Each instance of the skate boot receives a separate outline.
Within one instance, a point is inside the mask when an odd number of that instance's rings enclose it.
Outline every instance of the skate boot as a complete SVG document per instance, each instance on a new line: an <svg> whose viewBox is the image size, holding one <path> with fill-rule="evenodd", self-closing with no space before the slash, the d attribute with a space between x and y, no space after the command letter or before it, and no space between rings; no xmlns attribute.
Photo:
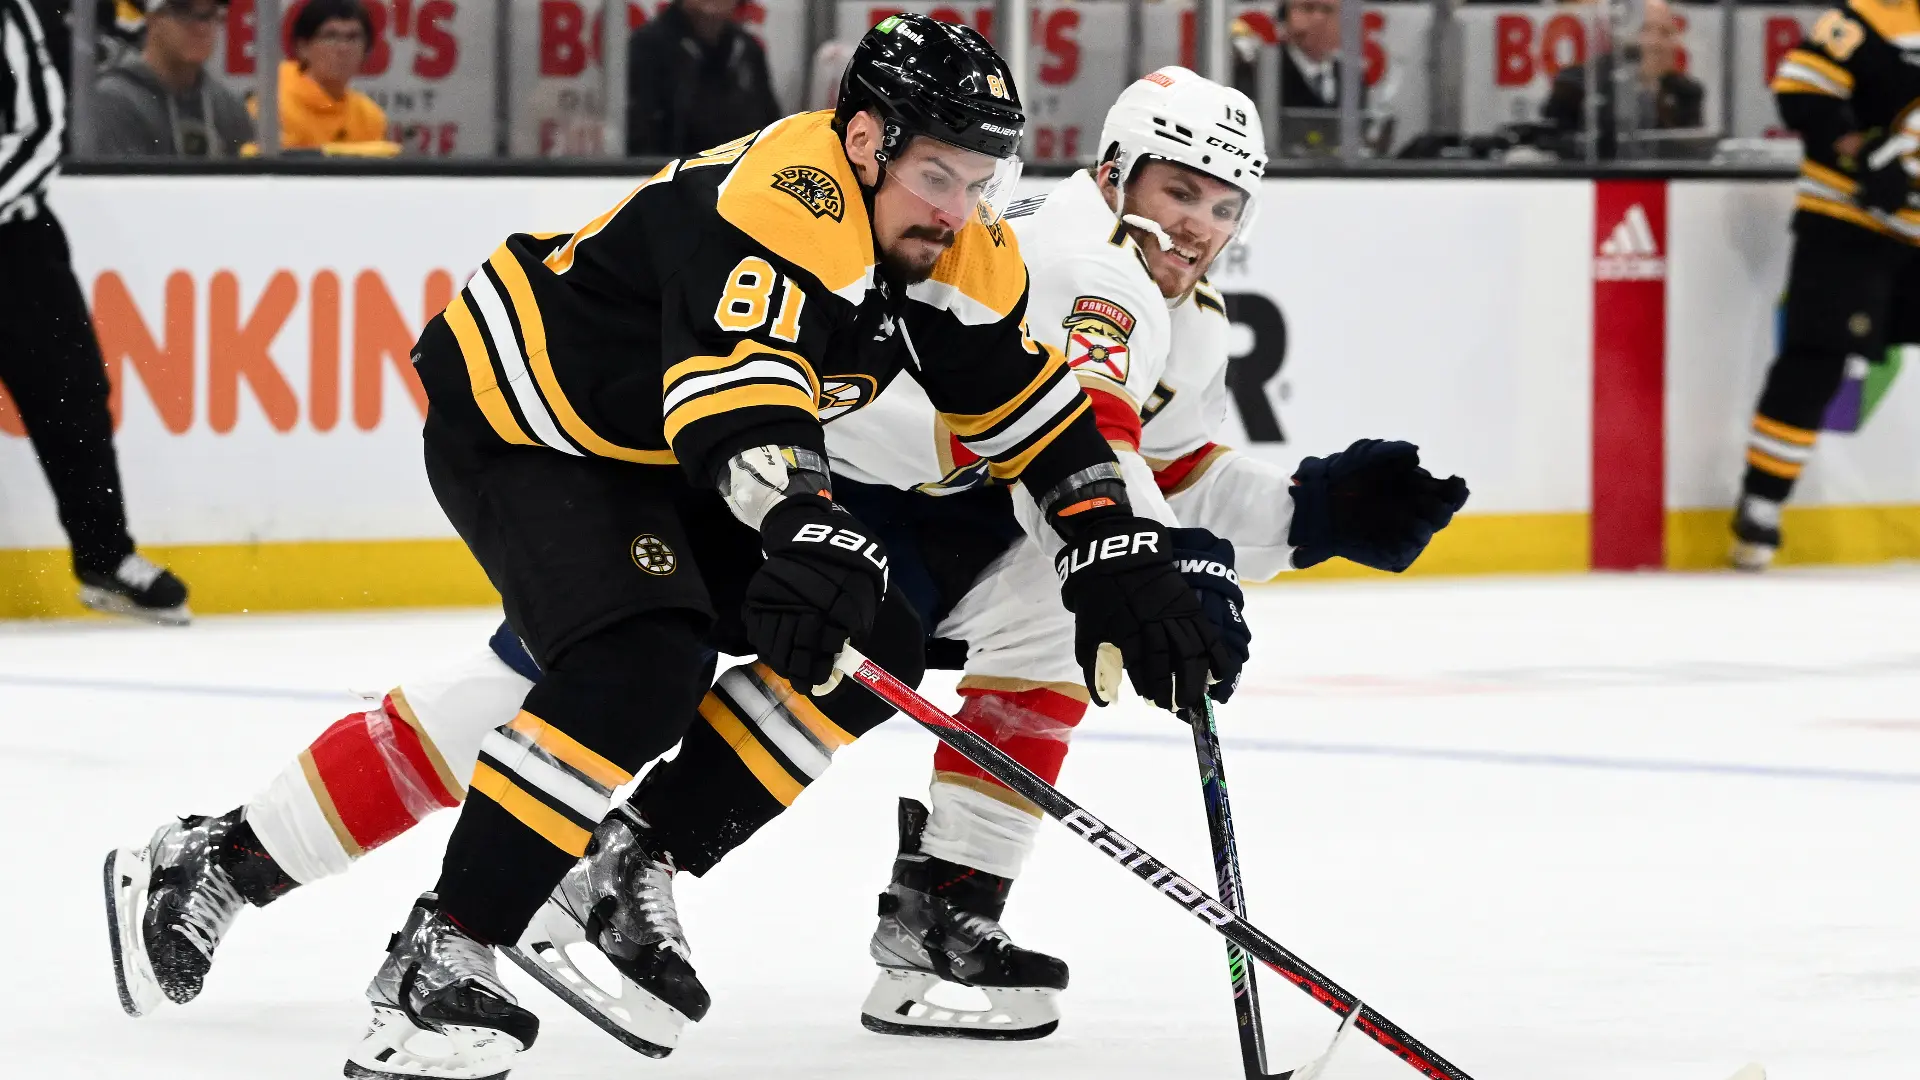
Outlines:
<svg viewBox="0 0 1920 1080"><path fill-rule="evenodd" d="M239 808L219 817L192 816L161 826L145 846L119 849L106 856L104 881L111 949L121 1003L128 1015L141 1016L165 1000L183 1005L200 993L216 949L244 904L263 906L296 885L263 850Z"/></svg>
<svg viewBox="0 0 1920 1080"><path fill-rule="evenodd" d="M902 798L900 805L900 849L889 888L880 895L879 920L869 952L882 970L862 1009L862 1024L870 1030L884 1034L1026 1041L1043 1037L1058 1028L1057 994L1068 986L1068 967L1061 959L1015 946L999 923L1010 880L923 854L920 849L929 811L917 801ZM986 1009L955 1008L929 1002L927 993L943 980L976 988L988 999Z"/></svg>
<svg viewBox="0 0 1920 1080"><path fill-rule="evenodd" d="M498 978L493 949L470 937L438 910L438 897L431 893L420 896L402 929L390 940L387 958L366 990L374 1015L368 1031L343 1068L346 1077L400 1080L423 1077L441 1080L499 1080L506 1076L516 1056L533 1045L538 1032L539 1018L520 1007Z"/></svg>
<svg viewBox="0 0 1920 1080"><path fill-rule="evenodd" d="M673 866L670 855L657 849L652 830L633 808L623 804L601 823L580 859L536 914L517 947L507 950L507 956L584 1016L634 1050L652 1058L671 1054L686 1023L704 1018L710 1006L710 998L694 971L672 893ZM599 950L618 973L609 988L583 972L569 951L587 944Z"/></svg>
<svg viewBox="0 0 1920 1080"><path fill-rule="evenodd" d="M1733 523L1735 542L1730 562L1736 570L1751 572L1764 571L1771 563L1781 543L1781 503L1748 494L1742 498Z"/></svg>
<svg viewBox="0 0 1920 1080"><path fill-rule="evenodd" d="M178 577L136 552L128 555L111 571L83 568L75 568L81 584L78 601L96 612L129 616L164 625L187 625L192 615L187 606L188 587Z"/></svg>

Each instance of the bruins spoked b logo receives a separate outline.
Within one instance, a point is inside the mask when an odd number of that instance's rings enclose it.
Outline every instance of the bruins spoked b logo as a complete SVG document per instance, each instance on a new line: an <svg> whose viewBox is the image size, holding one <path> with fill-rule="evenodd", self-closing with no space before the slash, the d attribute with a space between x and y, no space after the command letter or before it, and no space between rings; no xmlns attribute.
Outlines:
<svg viewBox="0 0 1920 1080"><path fill-rule="evenodd" d="M831 174L820 168L809 165L794 165L780 169L775 173L772 186L792 196L803 205L816 217L830 217L836 222L842 221L844 212L844 199L840 185Z"/></svg>
<svg viewBox="0 0 1920 1080"><path fill-rule="evenodd" d="M677 556L663 540L651 534L642 534L634 539L631 545L631 556L634 563L643 571L654 576L670 576L677 568Z"/></svg>

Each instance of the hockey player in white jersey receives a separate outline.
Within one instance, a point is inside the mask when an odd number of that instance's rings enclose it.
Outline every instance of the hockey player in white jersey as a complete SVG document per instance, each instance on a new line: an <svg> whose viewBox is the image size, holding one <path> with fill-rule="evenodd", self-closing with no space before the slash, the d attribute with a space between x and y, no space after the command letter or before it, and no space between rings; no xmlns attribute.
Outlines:
<svg viewBox="0 0 1920 1080"><path fill-rule="evenodd" d="M1204 277L1213 260L1254 219L1265 158L1261 122L1247 96L1176 66L1151 73L1122 92L1102 126L1100 163L1008 213L1031 271L1029 333L1065 352L1119 457L1131 503L1175 529L1200 547L1182 552L1184 564L1221 571L1187 575L1208 603L1237 621L1237 575L1259 580L1338 555L1391 571L1404 570L1466 499L1463 480L1437 480L1420 468L1414 446L1368 440L1290 471L1213 442L1227 417L1228 320L1222 298ZM1056 994L1068 981L1063 961L1014 946L998 922L1010 886L1033 844L1042 812L943 743L936 751L928 806L902 800L900 851L870 950L882 970L862 1010L865 1026L885 1033L1009 1039L1042 1037L1057 1026ZM1073 731L1089 703L1070 613L1052 597L1051 550L1031 501L1015 495L1015 506L1035 541L1008 547L937 623L935 641L966 643L960 719L1050 783L1057 778ZM892 501L894 519L916 515L887 491L952 492L981 482L984 463L970 462L922 395L900 388L832 429L835 473L875 485L844 499ZM989 999L984 1011L932 1004L927 992L942 979L974 985Z"/></svg>
<svg viewBox="0 0 1920 1080"><path fill-rule="evenodd" d="M1032 270L1031 329L1068 353L1120 457L1135 506L1164 522L1209 525L1235 542L1242 572L1258 577L1337 556L1403 570L1464 499L1464 484L1432 479L1406 444L1363 444L1288 472L1210 442L1225 416L1226 322L1221 298L1203 279L1211 260L1251 218L1263 156L1251 102L1177 67L1136 83L1114 107L1103 167L1070 178L1016 224ZM462 797L484 738L509 721L538 671L503 626L487 655L441 677L418 681L333 724L250 803L219 817L186 819L110 860L107 890L123 1004L131 1014L194 997L239 909L348 869L357 858ZM915 387L896 383L884 397L827 428L838 489L902 535L886 537L895 570L938 635L931 651L966 665L964 720L1051 781L1088 700L1066 610L1035 599L1058 591L1047 553L1026 539L1016 517L1038 519L953 438ZM996 920L1037 828L1036 812L961 760L937 757L931 812L903 806L902 851L873 948L884 970L864 1011L870 1028L908 1033L1032 1039L1054 1029L1065 964L1013 946ZM793 801L850 738L757 664L738 667L719 679L681 753L735 753L769 792L765 807L741 808L715 849L665 867L642 859L613 915L589 929L562 885L532 930L607 947L609 928L627 933L626 947L688 953L670 892L674 872L712 863ZM532 932L514 957L616 1037L649 1054L671 1051L683 1024L705 1014L705 989L625 984L620 995L567 991L564 949L541 949ZM1237 603L1231 547L1196 551L1190 580L1219 608ZM942 976L983 986L994 1002L983 1014L925 1008L924 990ZM670 785L678 758L659 764L603 830L614 836L651 788ZM822 386L822 419L844 398L857 404L861 386ZM581 862L580 881L600 877L611 843Z"/></svg>

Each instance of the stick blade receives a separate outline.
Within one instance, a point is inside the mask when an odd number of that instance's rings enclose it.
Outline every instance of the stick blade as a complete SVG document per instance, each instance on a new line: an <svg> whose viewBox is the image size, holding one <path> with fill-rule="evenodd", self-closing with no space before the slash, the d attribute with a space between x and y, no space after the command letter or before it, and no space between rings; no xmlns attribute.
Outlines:
<svg viewBox="0 0 1920 1080"><path fill-rule="evenodd" d="M1363 1006L1356 1002L1336 1031L1326 1050L1316 1058L1293 1069L1270 1075L1273 1080L1316 1080L1323 1072L1363 1010ZM1747 1080L1747 1078L1735 1078L1735 1080ZM1765 1080L1763 1075L1759 1080Z"/></svg>

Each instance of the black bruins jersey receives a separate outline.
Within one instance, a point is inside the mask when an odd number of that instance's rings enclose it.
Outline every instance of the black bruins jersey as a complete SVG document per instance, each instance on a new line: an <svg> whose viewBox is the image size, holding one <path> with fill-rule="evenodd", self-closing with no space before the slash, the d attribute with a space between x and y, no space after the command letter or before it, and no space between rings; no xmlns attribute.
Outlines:
<svg viewBox="0 0 1920 1080"><path fill-rule="evenodd" d="M1824 12L1805 41L1783 58L1771 83L1783 120L1804 138L1806 154L1799 183L1798 210L1829 216L1920 245L1920 209L1910 197L1908 208L1891 215L1862 208L1852 200L1859 183L1842 171L1833 143L1850 132L1896 132L1920 120L1920 0L1854 0Z"/></svg>
<svg viewBox="0 0 1920 1080"><path fill-rule="evenodd" d="M908 366L958 437L1004 477L1020 476L1040 492L1111 454L1064 359L1025 335L1026 273L1011 229L969 220L926 281L902 288L878 270L867 208L828 112L794 115L742 139L668 165L617 204L570 235L512 235L481 267L443 315L458 355L421 355L416 363L437 413L483 439L656 466L679 464L696 484L709 485L726 459L746 448L770 443L824 450L821 422L865 405Z"/></svg>

